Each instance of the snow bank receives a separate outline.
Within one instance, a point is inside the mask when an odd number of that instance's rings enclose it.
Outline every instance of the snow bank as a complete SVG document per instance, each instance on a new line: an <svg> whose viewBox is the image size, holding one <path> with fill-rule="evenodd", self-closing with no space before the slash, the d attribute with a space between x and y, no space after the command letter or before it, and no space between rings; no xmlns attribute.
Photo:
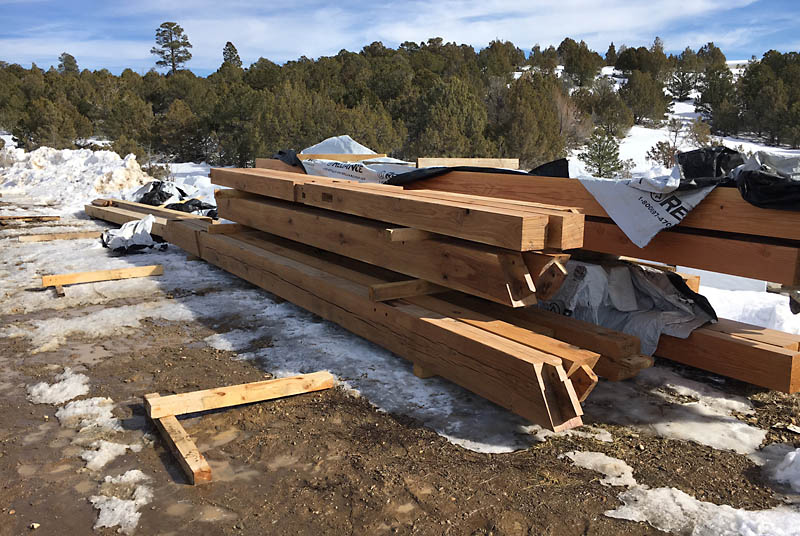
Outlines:
<svg viewBox="0 0 800 536"><path fill-rule="evenodd" d="M790 310L788 296L764 292L748 291L737 291L725 290L701 285L700 293L707 297L719 317L795 334L800 334L800 315L793 315Z"/></svg>
<svg viewBox="0 0 800 536"><path fill-rule="evenodd" d="M84 204L97 197L140 187L152 178L142 171L133 154L123 158L111 151L71 150L58 150L47 147L42 147L31 152L16 148L5 148L0 150L12 163L9 167L0 168L0 186L5 192L29 196L58 206L52 212L63 214L80 212Z"/></svg>
<svg viewBox="0 0 800 536"><path fill-rule="evenodd" d="M141 483L150 480L141 470L131 470L117 477L107 476L101 490L104 494L91 496L89 500L95 508L99 510L98 519L94 526L95 529L119 526L119 533L132 534L138 524L141 515L140 508L153 500L153 493L151 488Z"/></svg>
<svg viewBox="0 0 800 536"><path fill-rule="evenodd" d="M61 404L79 396L85 395L89 392L88 377L79 373L75 373L69 368L65 368L64 372L54 378L58 381L52 384L41 382L28 387L28 400L37 404Z"/></svg>
<svg viewBox="0 0 800 536"><path fill-rule="evenodd" d="M584 451L570 451L558 457L561 458L566 457L572 460L576 466L602 473L605 477L600 480L601 484L609 486L625 486L629 487L636 486L637 482L633 476L633 469L627 463L622 460L608 456L604 453Z"/></svg>

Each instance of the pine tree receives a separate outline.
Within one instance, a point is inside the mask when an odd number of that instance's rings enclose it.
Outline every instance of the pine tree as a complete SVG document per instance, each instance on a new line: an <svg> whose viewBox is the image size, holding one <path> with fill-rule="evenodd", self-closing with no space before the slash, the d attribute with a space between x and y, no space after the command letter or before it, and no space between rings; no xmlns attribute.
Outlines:
<svg viewBox="0 0 800 536"><path fill-rule="evenodd" d="M669 105L669 98L664 94L663 85L656 80L648 73L635 70L630 73L627 83L620 90L620 95L633 113L635 124L641 124L663 120Z"/></svg>
<svg viewBox="0 0 800 536"><path fill-rule="evenodd" d="M233 65L240 68L242 67L242 62L236 48L232 42L228 41L224 47L223 52L223 62Z"/></svg>
<svg viewBox="0 0 800 536"><path fill-rule="evenodd" d="M690 94L696 87L698 76L699 64L697 56L691 48L687 47L677 58L675 64L675 68L669 81L667 86L670 92L675 99L681 101L688 99Z"/></svg>
<svg viewBox="0 0 800 536"><path fill-rule="evenodd" d="M158 46L152 48L150 53L162 58L156 61L156 66L169 68L170 74L174 74L187 62L193 57L188 49L193 47L184 32L183 28L175 22L163 22L156 31L156 43Z"/></svg>
<svg viewBox="0 0 800 536"><path fill-rule="evenodd" d="M607 66L612 66L616 64L617 58L617 54L615 46L612 41L607 50L605 57L605 61Z"/></svg>
<svg viewBox="0 0 800 536"><path fill-rule="evenodd" d="M589 139L585 151L579 154L577 157L585 163L589 172L595 177L608 178L612 178L623 172L624 166L619 157L619 141L613 136L601 129L596 129L594 133Z"/></svg>
<svg viewBox="0 0 800 536"><path fill-rule="evenodd" d="M78 64L75 58L71 55L64 51L59 57L58 72L62 74L70 73L75 74L79 74L79 69Z"/></svg>

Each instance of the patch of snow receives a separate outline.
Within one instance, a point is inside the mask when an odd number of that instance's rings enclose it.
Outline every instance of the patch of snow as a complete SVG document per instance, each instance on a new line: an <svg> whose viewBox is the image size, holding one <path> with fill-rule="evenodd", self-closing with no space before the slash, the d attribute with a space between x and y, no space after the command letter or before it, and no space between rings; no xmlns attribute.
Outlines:
<svg viewBox="0 0 800 536"><path fill-rule="evenodd" d="M80 431L91 430L122 431L122 427L119 419L113 416L112 411L115 403L109 398L96 397L72 402L56 411L56 416L62 426L76 429Z"/></svg>
<svg viewBox="0 0 800 536"><path fill-rule="evenodd" d="M633 475L633 469L624 461L599 452L581 451L570 451L559 456L559 458L566 457L573 461L576 466L601 473L605 476L600 480L601 484L608 486L623 486L632 487L638 485Z"/></svg>
<svg viewBox="0 0 800 536"><path fill-rule="evenodd" d="M262 335L256 330L236 329L223 334L215 334L207 337L203 340L214 349L225 351L240 351L248 348L256 341L262 338Z"/></svg>
<svg viewBox="0 0 800 536"><path fill-rule="evenodd" d="M98 518L94 526L95 529L119 526L118 532L129 534L133 533L141 517L140 508L151 502L153 498L153 493L150 487L142 483L150 479L141 470L130 470L117 477L107 476L101 490L104 494L91 496L89 500L95 508L99 510Z"/></svg>
<svg viewBox="0 0 800 536"><path fill-rule="evenodd" d="M800 492L800 448L787 453L782 461L777 467L775 471L775 480L782 483L786 483L796 492Z"/></svg>
<svg viewBox="0 0 800 536"><path fill-rule="evenodd" d="M611 443L614 441L613 436L609 431L588 425L583 426L577 429L570 429L559 432L555 432L545 429L538 425L532 425L526 428L526 432L530 434L537 442L544 442L553 437L577 437L596 440L602 442Z"/></svg>
<svg viewBox="0 0 800 536"><path fill-rule="evenodd" d="M800 334L800 315L793 315L790 310L788 296L770 293L753 291L738 291L724 290L701 285L700 293L706 297L714 308L719 317L734 320L789 333Z"/></svg>
<svg viewBox="0 0 800 536"><path fill-rule="evenodd" d="M55 377L57 381L52 384L42 382L27 387L28 395L28 400L37 404L61 404L79 396L86 395L89 391L89 378L82 374L73 372L71 368L65 368L63 372Z"/></svg>
<svg viewBox="0 0 800 536"><path fill-rule="evenodd" d="M142 448L139 446L117 443L104 440L96 440L89 444L90 448L81 452L80 457L87 462L86 467L91 470L98 470L116 458L125 454L127 450L139 451Z"/></svg>
<svg viewBox="0 0 800 536"><path fill-rule="evenodd" d="M730 450L743 454L755 452L766 437L766 431L750 425L736 418L733 414L752 414L752 406L747 399L722 392L706 384L687 379L664 367L655 366L644 370L631 380L624 382L600 382L592 393L591 402L583 410L596 421L631 426L650 434L668 438L692 441L721 450Z"/></svg>
<svg viewBox="0 0 800 536"><path fill-rule="evenodd" d="M620 494L619 499L625 504L616 509L604 512L607 517L647 523L660 530L686 536L756 536L760 535L781 536L796 536L800 534L800 513L788 507L757 511L748 511L734 508L728 505L719 505L699 500L675 488L663 488L649 489L643 486L636 486Z"/></svg>

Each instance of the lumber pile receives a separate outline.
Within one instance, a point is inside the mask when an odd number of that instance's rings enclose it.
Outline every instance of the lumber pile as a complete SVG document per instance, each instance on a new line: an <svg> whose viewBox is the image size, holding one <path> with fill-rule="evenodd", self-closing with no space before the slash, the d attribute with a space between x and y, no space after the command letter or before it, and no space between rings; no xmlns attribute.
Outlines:
<svg viewBox="0 0 800 536"><path fill-rule="evenodd" d="M84 206L85 213L94 218L100 219L121 225L130 221L139 220L151 213L155 218L151 233L156 236L163 237L168 219L189 219L200 221L211 222L212 218L170 209L139 203L114 199L101 198L93 200L91 204Z"/></svg>
<svg viewBox="0 0 800 536"><path fill-rule="evenodd" d="M408 191L419 189L485 196L508 200L565 203L578 207L586 214L583 249L620 258L644 259L672 265L680 265L790 285L800 285L800 213L758 208L744 201L736 189L718 187L676 227L660 233L643 249L633 245L579 181L571 179L487 173L451 172L437 177L409 185ZM686 340L663 335L656 352L657 356L765 387L792 393L800 390L800 337L720 318L720 323L699 328ZM687 284L698 286L696 278L688 278Z"/></svg>

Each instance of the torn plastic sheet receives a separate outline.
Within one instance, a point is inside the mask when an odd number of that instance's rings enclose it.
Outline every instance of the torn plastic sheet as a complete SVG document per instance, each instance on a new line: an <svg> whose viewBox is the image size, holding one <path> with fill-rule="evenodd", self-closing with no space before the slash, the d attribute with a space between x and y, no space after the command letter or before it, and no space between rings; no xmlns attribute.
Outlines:
<svg viewBox="0 0 800 536"><path fill-rule="evenodd" d="M602 179L586 176L579 179L584 187L588 190L630 240L639 247L645 247L658 232L672 227L678 224L714 189L715 185L689 190L677 190L681 182L680 170L677 166L667 175L656 170L636 179Z"/></svg>
<svg viewBox="0 0 800 536"><path fill-rule="evenodd" d="M153 215L149 214L142 219L127 222L118 229L110 229L103 232L101 239L103 246L109 248L118 253L127 252L153 247L156 243L150 235L155 219Z"/></svg>
<svg viewBox="0 0 800 536"><path fill-rule="evenodd" d="M156 180L146 184L134 192L130 197L132 201L154 206L161 206L167 204L180 202L190 196L196 191L193 187L184 184L179 187L172 182Z"/></svg>
<svg viewBox="0 0 800 536"><path fill-rule="evenodd" d="M662 333L682 338L688 337L694 329L716 319L716 315L707 300L685 288L679 289L668 275L662 271L625 262L606 266L571 260L567 264L568 276L553 299L539 304L542 308L636 336L640 339L642 352L653 356Z"/></svg>

